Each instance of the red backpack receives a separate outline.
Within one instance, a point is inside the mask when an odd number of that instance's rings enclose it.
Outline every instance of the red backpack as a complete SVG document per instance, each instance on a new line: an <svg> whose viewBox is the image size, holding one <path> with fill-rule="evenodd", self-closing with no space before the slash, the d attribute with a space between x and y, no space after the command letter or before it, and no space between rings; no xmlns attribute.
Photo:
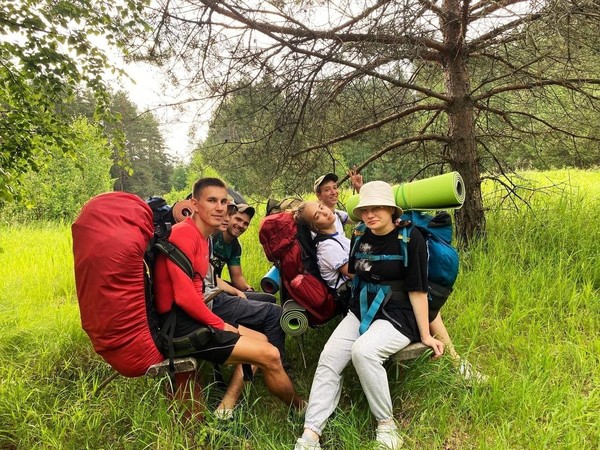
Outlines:
<svg viewBox="0 0 600 450"><path fill-rule="evenodd" d="M286 294L307 310L310 326L318 325L326 322L336 315L337 306L331 291L317 275L309 272L306 266L307 254L309 249L304 249L298 238L299 232L292 215L288 212L280 212L265 217L261 222L259 232L259 238L268 259L279 268L282 282Z"/></svg>
<svg viewBox="0 0 600 450"><path fill-rule="evenodd" d="M123 376L134 377L144 375L149 366L161 362L164 358L155 343L150 327L146 301L144 256L154 231L152 210L143 200L132 194L120 192L112 192L96 196L86 203L72 227L75 279L82 326L91 340L96 352Z"/></svg>
<svg viewBox="0 0 600 450"><path fill-rule="evenodd" d="M200 326L186 336L174 338L173 333L176 326L177 306L174 302L161 330L153 301L152 287L154 262L158 254L164 254L191 278L195 275L192 264L186 255L168 240L172 224L168 215L169 207L163 199L151 198L146 202L132 194L121 192L112 192L98 195L86 203L72 227L75 279L82 326L88 335L97 353L118 372L124 376L133 377L144 375L150 366L162 361L167 356L169 360L169 373L173 380L175 374L174 358L192 354L210 339L213 331L210 327Z"/></svg>

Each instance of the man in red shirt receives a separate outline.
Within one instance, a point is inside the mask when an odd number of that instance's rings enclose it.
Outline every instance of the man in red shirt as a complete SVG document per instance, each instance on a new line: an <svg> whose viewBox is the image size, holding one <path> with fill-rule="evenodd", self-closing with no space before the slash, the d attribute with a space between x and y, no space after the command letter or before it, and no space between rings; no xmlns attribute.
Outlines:
<svg viewBox="0 0 600 450"><path fill-rule="evenodd" d="M237 328L225 322L208 308L204 301L203 284L209 265L209 237L222 223L227 210L227 192L225 184L217 178L202 178L194 184L191 200L193 215L173 227L169 240L182 251L191 261L194 271L194 276L192 280L171 260L162 255L158 256L154 272L155 305L163 323L174 307L176 312L175 338L184 336L203 326L211 327L213 332L208 343L198 349L191 355L218 364L251 364L262 369L265 383L268 389L285 403L299 410L304 408L305 402L297 395L290 379L282 366L279 350L265 340L263 336L243 327ZM191 381L189 374L177 374L176 388Z"/></svg>

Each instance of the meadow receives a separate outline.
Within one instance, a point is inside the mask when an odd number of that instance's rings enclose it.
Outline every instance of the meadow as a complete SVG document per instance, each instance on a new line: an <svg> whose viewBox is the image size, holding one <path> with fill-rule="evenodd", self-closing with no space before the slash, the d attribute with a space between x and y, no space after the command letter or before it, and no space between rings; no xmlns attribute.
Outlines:
<svg viewBox="0 0 600 450"><path fill-rule="evenodd" d="M435 362L422 358L401 369L389 367L395 412L408 449L600 449L600 180L600 171L561 171L521 174L532 188L544 186L545 190L522 189L519 193L530 203L517 209L490 186L486 186L487 240L461 252L461 271L454 293L443 310L444 318L457 350L490 378L486 383L468 383L457 374L447 357ZM287 408L268 394L259 375L247 388L236 415L237 426L227 430L217 429L209 412L203 421L184 421L182 411L164 396L164 380L118 377L95 396L97 387L112 371L94 352L80 325L74 282L69 224L31 224L0 227L0 449L290 449L302 430L302 421L289 416ZM352 367L347 368L340 407L328 425L322 441L324 449L374 449L374 423ZM336 320L287 343L294 383L301 394L307 397L319 353ZM244 272L255 286L270 266L256 237L259 222L256 218L242 240ZM219 394L212 388L207 393L209 408ZM211 381L210 368L202 366L206 381Z"/></svg>

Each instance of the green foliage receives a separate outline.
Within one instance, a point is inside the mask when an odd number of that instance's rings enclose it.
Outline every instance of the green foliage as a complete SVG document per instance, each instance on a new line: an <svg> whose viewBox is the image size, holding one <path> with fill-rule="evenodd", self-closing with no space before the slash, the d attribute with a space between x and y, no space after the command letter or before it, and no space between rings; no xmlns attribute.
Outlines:
<svg viewBox="0 0 600 450"><path fill-rule="evenodd" d="M280 117L285 108L287 100L270 78L257 83L241 82L215 113L212 118L208 137L194 153L194 159L198 161L196 165L212 167L237 190L247 195L264 195L271 191L279 195L291 192L302 192L307 189L306 174L309 171L315 174L329 169L332 159L313 154L296 157L291 156L306 144L305 134L297 135L295 141L290 138L297 133L297 124L291 119L287 120Z"/></svg>
<svg viewBox="0 0 600 450"><path fill-rule="evenodd" d="M171 176L171 185L174 190L183 190L188 188L188 168L185 164L180 163L173 168L173 172Z"/></svg>
<svg viewBox="0 0 600 450"><path fill-rule="evenodd" d="M144 199L154 195L162 195L170 190L173 182L173 158L167 154L165 143L160 131L159 124L153 113L149 111L141 112L129 98L126 92L120 91L110 95L109 108L115 118L113 122L103 125L104 133L112 139L123 137L124 143L122 147L112 147L112 153L113 165L111 169L111 174L115 181L113 189L135 193ZM91 120L96 120L94 112L95 108L95 101L86 93L80 93L74 103L64 110L64 114L71 116L84 115ZM187 167L180 165L177 183L182 184L182 178L186 176Z"/></svg>
<svg viewBox="0 0 600 450"><path fill-rule="evenodd" d="M161 195L171 190L171 179L173 171L173 161L166 151L166 147L160 131L158 122L151 112L140 113L124 92L117 92L111 99L111 111L117 114L118 120L115 125L125 138L124 157L117 153L113 154L114 164L110 172L115 179L115 190L131 192L145 198L155 195Z"/></svg>
<svg viewBox="0 0 600 450"><path fill-rule="evenodd" d="M64 119L54 111L52 101L43 94L43 87L34 82L28 82L21 73L11 72L4 67L0 67L0 113L2 117L2 123L0 127L0 200L10 200L17 194L15 190L20 174L30 170L39 170L47 160L49 155L47 148L53 148L60 149L60 153L73 153L74 149L71 145L73 137Z"/></svg>
<svg viewBox="0 0 600 450"><path fill-rule="evenodd" d="M380 80L359 78L347 83L344 90L331 101L319 100L326 95L331 83L325 83L314 92L312 101L305 106L300 132L298 123L289 109L293 106L283 93L278 92L276 84L268 79L253 83L240 83L225 99L222 105L213 114L207 138L194 152L194 157L206 161L243 193L278 196L299 195L311 190L313 180L322 173L333 171L341 175L346 173L348 168L361 164L383 149L390 142L416 135L428 119L427 115L419 116L413 115L387 123L351 138L346 138L313 152L303 153L302 149L348 130L360 129L411 106L411 95L406 89L390 87ZM391 183L406 182L416 176L423 177L434 176L450 169L438 155L439 149L433 144L424 142L409 151L397 151L384 153L361 170L365 181L382 179Z"/></svg>
<svg viewBox="0 0 600 450"><path fill-rule="evenodd" d="M24 1L0 0L0 114L2 121L0 128L0 201L14 197L19 175L30 170L36 171L55 154L74 154L72 131L69 127L70 120L58 113L56 109L72 100L75 91L83 84L94 93L100 115L106 123L113 119L107 112L107 97L104 76L109 67L106 54L94 43L103 40L111 45L119 45L127 34L136 34L146 27L140 16L146 0L127 0L120 2L107 2L95 0L58 1L48 0L30 0Z"/></svg>
<svg viewBox="0 0 600 450"><path fill-rule="evenodd" d="M509 209L494 185L484 186L488 218L488 240L461 253L462 267L454 293L442 311L457 350L491 378L486 385L469 385L456 375L447 357L437 361L417 360L398 373L394 366L388 369L395 412L407 449L507 449L596 449L600 438L597 413L600 408L600 393L596 385L600 375L600 260L600 229L599 172L568 171L523 174L534 187L555 185L552 194L523 190L519 193L529 196L531 208ZM273 449L290 448L302 431L302 420L285 421L289 410L266 391L261 375L247 387L236 424L243 424L252 432L246 437L234 427L229 431L217 431L209 412L204 423L183 421L182 411L165 397L161 380L117 378L95 398L94 389L111 374L105 363L94 353L80 325L73 278L70 234L66 226L32 224L0 228L0 355L0 448L124 448ZM374 448L374 422L353 368L346 369L340 405L322 435L325 448L363 449ZM309 331L301 342L307 365L304 369L299 340L288 339L287 346L295 386L304 397L308 396L320 350L337 321ZM269 266L255 237L260 216L256 216L243 239L243 264L250 283L256 285ZM211 390L207 395L210 411L218 395ZM210 365L202 365L205 380L211 380Z"/></svg>
<svg viewBox="0 0 600 450"><path fill-rule="evenodd" d="M21 184L18 191L20 200L6 204L1 215L4 222L23 222L35 220L73 221L85 202L98 193L109 191L112 187L112 180L110 176L111 159L109 145L98 127L91 124L84 118L79 118L69 127L74 139L68 143L74 150L73 154L63 154L51 148L46 150L56 155L48 161L43 170L39 172L31 170L23 175Z"/></svg>

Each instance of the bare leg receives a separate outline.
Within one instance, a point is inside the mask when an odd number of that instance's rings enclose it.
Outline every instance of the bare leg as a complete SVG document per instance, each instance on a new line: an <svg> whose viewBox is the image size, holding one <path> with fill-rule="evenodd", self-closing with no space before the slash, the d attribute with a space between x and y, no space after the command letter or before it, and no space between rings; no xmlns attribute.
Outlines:
<svg viewBox="0 0 600 450"><path fill-rule="evenodd" d="M228 388L216 410L218 412L220 411L233 410L239 399L243 390L244 384L243 375L241 365L235 367L228 384Z"/></svg>
<svg viewBox="0 0 600 450"><path fill-rule="evenodd" d="M452 358L457 364L460 359L460 357L455 350L452 342L441 316L440 312L436 317L429 325L431 335L443 342L448 352Z"/></svg>
<svg viewBox="0 0 600 450"><path fill-rule="evenodd" d="M282 366L279 350L270 343L255 339L249 336L242 335L239 340L230 356L226 362L228 364L235 364L248 363L256 366L262 370L265 383L270 392L276 396L286 404L294 407L299 410L303 409L306 403L297 395L291 381Z"/></svg>
<svg viewBox="0 0 600 450"><path fill-rule="evenodd" d="M461 357L455 350L446 328L439 313L437 316L430 324L430 333L444 343L448 352L452 359L452 363L456 368L461 376L467 381L472 380L479 382L486 382L490 378L486 375L476 370L466 359Z"/></svg>
<svg viewBox="0 0 600 450"><path fill-rule="evenodd" d="M241 365L238 365L233 372L229 382L228 388L216 410L217 411L233 410L239 399L243 390L244 384L243 375ZM267 339L265 335L256 331L247 328L239 325L238 330L241 335L250 337L259 341L267 342ZM257 367L253 367L253 371L254 373Z"/></svg>

